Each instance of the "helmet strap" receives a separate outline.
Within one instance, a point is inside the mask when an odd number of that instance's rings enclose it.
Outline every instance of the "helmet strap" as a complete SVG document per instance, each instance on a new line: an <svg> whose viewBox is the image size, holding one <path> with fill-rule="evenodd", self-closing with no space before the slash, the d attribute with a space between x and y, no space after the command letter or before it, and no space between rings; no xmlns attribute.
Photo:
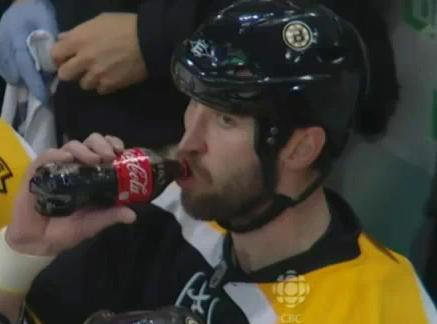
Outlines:
<svg viewBox="0 0 437 324"><path fill-rule="evenodd" d="M271 222L279 216L285 209L294 207L305 200L323 183L326 174L322 174L298 196L295 199L282 194L272 193L272 201L268 208L259 214L256 218L245 224L236 224L231 221L223 221L219 222L219 225L232 232L239 233L247 233L258 229Z"/></svg>
<svg viewBox="0 0 437 324"><path fill-rule="evenodd" d="M281 134L280 130L274 120L269 120L256 118L254 137L255 149L260 159L264 183L267 189L271 194L271 202L268 207L255 218L244 224L227 221L223 221L219 222L220 226L233 232L240 233L246 233L258 229L271 222L275 219L286 209L297 205L306 199L322 184L328 173L324 172L317 177L301 194L294 198L281 194L275 193L275 189L277 181L277 158L279 151L282 146L279 140L279 136L286 136L289 134Z"/></svg>

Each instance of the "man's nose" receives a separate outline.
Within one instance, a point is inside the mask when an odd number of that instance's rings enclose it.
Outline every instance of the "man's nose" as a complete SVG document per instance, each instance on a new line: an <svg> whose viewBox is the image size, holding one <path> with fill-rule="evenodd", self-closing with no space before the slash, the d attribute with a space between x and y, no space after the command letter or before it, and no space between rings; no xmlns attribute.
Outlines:
<svg viewBox="0 0 437 324"><path fill-rule="evenodd" d="M178 146L179 151L187 153L193 153L202 154L207 152L206 133L207 122L206 118L205 113L201 107L194 107L192 108L187 108L191 110L189 112L187 109L187 114L185 120L185 132Z"/></svg>

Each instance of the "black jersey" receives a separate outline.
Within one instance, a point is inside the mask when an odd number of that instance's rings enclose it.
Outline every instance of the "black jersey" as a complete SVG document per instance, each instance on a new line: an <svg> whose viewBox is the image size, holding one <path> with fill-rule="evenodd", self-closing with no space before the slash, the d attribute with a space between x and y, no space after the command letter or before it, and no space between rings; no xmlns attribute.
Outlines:
<svg viewBox="0 0 437 324"><path fill-rule="evenodd" d="M139 210L137 222L133 225L115 225L93 239L60 256L35 280L27 301L28 308L43 323L81 323L93 312L103 309L119 312L154 309L173 304L187 307L200 316L209 324L226 323L246 324L299 323L427 323L436 313L408 261L395 253L380 246L363 233L357 220L349 206L337 194L326 192L333 219L327 231L308 251L249 274L243 272L233 260L231 253L232 240L229 234L214 223L198 221L189 217L181 205L179 188L172 184L154 203Z"/></svg>

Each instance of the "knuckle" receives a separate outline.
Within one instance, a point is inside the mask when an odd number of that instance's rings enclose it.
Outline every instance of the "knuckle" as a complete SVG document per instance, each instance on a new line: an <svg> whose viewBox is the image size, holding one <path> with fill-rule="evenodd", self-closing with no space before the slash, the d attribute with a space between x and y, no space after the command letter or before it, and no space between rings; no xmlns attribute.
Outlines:
<svg viewBox="0 0 437 324"><path fill-rule="evenodd" d="M66 40L64 41L68 41L69 46L73 48L78 48L82 45L83 41L80 25L78 26L77 26L70 31L68 32L68 36Z"/></svg>
<svg viewBox="0 0 437 324"><path fill-rule="evenodd" d="M56 153L60 151L58 149L50 148L44 153L44 155L49 156L56 154Z"/></svg>
<svg viewBox="0 0 437 324"><path fill-rule="evenodd" d="M31 164L30 170L31 169L36 168L42 165L51 161L55 161L59 159L60 155L60 153L67 152L69 151L61 149L50 148L36 158Z"/></svg>
<svg viewBox="0 0 437 324"><path fill-rule="evenodd" d="M102 89L110 87L111 82L110 81L107 77L104 76L100 79L99 84L99 88L104 88Z"/></svg>
<svg viewBox="0 0 437 324"><path fill-rule="evenodd" d="M92 83L89 79L83 78L82 78L79 83L81 88L84 90L91 90L93 88L93 84Z"/></svg>
<svg viewBox="0 0 437 324"><path fill-rule="evenodd" d="M65 66L61 66L58 70L58 75L59 79L67 81L69 81L70 77L69 71L68 70Z"/></svg>
<svg viewBox="0 0 437 324"><path fill-rule="evenodd" d="M110 134L107 134L105 137L118 141L120 141L122 140L118 137Z"/></svg>
<svg viewBox="0 0 437 324"><path fill-rule="evenodd" d="M57 62L61 61L62 60L62 56L58 46L55 44L51 50L51 55L54 61Z"/></svg>
<svg viewBox="0 0 437 324"><path fill-rule="evenodd" d="M83 144L77 140L73 140L71 141L70 141L63 146L62 149L67 150L74 148Z"/></svg>
<svg viewBox="0 0 437 324"><path fill-rule="evenodd" d="M32 163L32 165L37 167L38 166L44 163L49 160L56 154L57 150L55 149L48 149L36 159Z"/></svg>
<svg viewBox="0 0 437 324"><path fill-rule="evenodd" d="M95 62L96 61L94 56L90 53L86 52L87 53L82 54L80 58L81 64L88 66L90 66L94 64Z"/></svg>
<svg viewBox="0 0 437 324"><path fill-rule="evenodd" d="M105 71L102 67L98 65L94 65L90 70L89 72L91 78L92 76L93 80L99 80L99 81L105 78Z"/></svg>
<svg viewBox="0 0 437 324"><path fill-rule="evenodd" d="M91 87L88 83L83 81L82 79L79 84L81 89L84 90L90 90L91 88Z"/></svg>
<svg viewBox="0 0 437 324"><path fill-rule="evenodd" d="M100 79L99 84L97 89L99 93L106 94L112 92L116 88L114 83L113 80L103 77L105 78Z"/></svg>
<svg viewBox="0 0 437 324"><path fill-rule="evenodd" d="M81 68L80 63L79 65L77 61L75 62L71 61L67 61L65 64L61 65L61 66L58 71L58 77L62 80L67 81L71 81L75 79L79 72L80 67Z"/></svg>
<svg viewBox="0 0 437 324"><path fill-rule="evenodd" d="M100 138L101 138L101 134L97 133L98 132L94 132L92 133L85 139L84 143L87 144L91 144L93 143Z"/></svg>
<svg viewBox="0 0 437 324"><path fill-rule="evenodd" d="M96 132L93 132L89 137L89 138L94 139L99 139L103 137L100 133Z"/></svg>
<svg viewBox="0 0 437 324"><path fill-rule="evenodd" d="M124 145L123 141L119 138L115 136L110 135L106 135L105 138L112 143L114 143L118 145L124 146Z"/></svg>
<svg viewBox="0 0 437 324"><path fill-rule="evenodd" d="M104 137L106 141L111 142L115 141L114 140L114 138L110 135L105 135Z"/></svg>

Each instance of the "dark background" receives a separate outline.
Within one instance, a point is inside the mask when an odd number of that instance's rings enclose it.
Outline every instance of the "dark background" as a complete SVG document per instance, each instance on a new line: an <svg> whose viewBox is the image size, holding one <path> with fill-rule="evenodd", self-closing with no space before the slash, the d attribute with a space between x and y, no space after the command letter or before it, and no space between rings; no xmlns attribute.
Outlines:
<svg viewBox="0 0 437 324"><path fill-rule="evenodd" d="M10 4L13 1L4 0L0 0L0 16L1 16ZM5 86L3 79L2 80L0 76L0 113L1 111L1 107L2 107L1 103L3 102L3 97Z"/></svg>

